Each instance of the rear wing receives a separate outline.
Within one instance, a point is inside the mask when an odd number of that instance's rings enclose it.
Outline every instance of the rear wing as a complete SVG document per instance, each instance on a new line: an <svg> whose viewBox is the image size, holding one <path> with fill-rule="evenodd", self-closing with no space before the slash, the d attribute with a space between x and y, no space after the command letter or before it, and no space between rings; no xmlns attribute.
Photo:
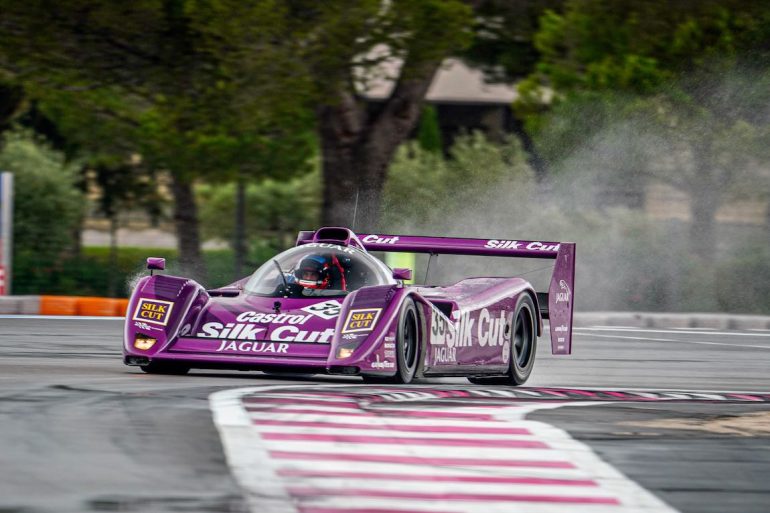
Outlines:
<svg viewBox="0 0 770 513"><path fill-rule="evenodd" d="M498 239L483 239L367 234L354 234L347 229L335 228L321 228L317 232L307 231L300 232L297 241L297 245L313 242L324 243L333 243L358 247L370 251L423 253L436 255L441 254L550 259L555 261L548 293L538 293L541 315L549 319L552 350L552 354L571 354L572 325L574 298L575 253L576 245L570 242L553 242Z"/></svg>

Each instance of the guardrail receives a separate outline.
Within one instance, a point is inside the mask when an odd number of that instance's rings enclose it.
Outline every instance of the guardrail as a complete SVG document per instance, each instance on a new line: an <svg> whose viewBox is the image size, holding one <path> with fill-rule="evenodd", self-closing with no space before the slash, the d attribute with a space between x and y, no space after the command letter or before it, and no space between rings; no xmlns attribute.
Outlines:
<svg viewBox="0 0 770 513"><path fill-rule="evenodd" d="M578 327L599 326L633 327L638 328L704 328L727 330L770 330L770 316L715 313L670 313L648 312L576 312L574 316L574 325ZM0 296L0 315L100 316L113 317L124 317L128 304L128 299L118 299L97 297L53 296Z"/></svg>

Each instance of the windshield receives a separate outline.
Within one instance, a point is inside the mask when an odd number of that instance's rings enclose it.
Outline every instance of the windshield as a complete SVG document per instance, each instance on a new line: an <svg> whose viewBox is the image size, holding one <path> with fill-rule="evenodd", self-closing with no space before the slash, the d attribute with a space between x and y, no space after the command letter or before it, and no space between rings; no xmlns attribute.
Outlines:
<svg viewBox="0 0 770 513"><path fill-rule="evenodd" d="M373 257L357 249L332 244L312 243L290 249L278 255L258 268L245 285L244 289L246 293L270 297L312 297L343 296L362 287L396 283L389 268Z"/></svg>

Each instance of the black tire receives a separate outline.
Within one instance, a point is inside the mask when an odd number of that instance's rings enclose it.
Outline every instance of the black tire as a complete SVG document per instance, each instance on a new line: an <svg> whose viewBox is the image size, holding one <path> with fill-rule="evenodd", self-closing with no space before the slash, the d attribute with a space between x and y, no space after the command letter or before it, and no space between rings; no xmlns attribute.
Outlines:
<svg viewBox="0 0 770 513"><path fill-rule="evenodd" d="M419 364L420 348L420 326L418 312L413 300L409 297L402 305L398 320L398 325L396 337L396 375L387 377L373 376L363 376L365 383L385 383L408 384L412 382Z"/></svg>
<svg viewBox="0 0 770 513"><path fill-rule="evenodd" d="M478 385L511 385L516 386L523 385L529 377L534 366L537 344L536 329L537 331L535 308L533 300L527 293L520 297L513 319L514 324L510 342L511 346L510 351L509 370L505 376L475 376L467 378L469 382Z"/></svg>
<svg viewBox="0 0 770 513"><path fill-rule="evenodd" d="M514 325L511 340L510 363L510 384L515 386L522 385L526 382L530 375L534 366L537 343L536 311L532 297L525 293L519 300L514 318Z"/></svg>
<svg viewBox="0 0 770 513"><path fill-rule="evenodd" d="M141 370L146 373L151 374L180 375L186 374L190 371L190 367L181 364L170 362L152 361L147 365L140 366Z"/></svg>

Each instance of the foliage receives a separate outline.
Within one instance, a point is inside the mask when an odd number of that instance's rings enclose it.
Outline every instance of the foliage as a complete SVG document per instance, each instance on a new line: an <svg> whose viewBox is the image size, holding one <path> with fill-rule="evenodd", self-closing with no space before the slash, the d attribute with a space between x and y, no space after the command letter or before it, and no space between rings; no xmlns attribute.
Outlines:
<svg viewBox="0 0 770 513"><path fill-rule="evenodd" d="M17 130L6 132L0 153L0 169L14 174L14 263L17 272L22 272L25 265L33 272L44 272L44 268L56 268L64 254L73 249L76 245L78 235L77 230L83 210L84 197L76 187L77 180L76 165L66 163L63 155L51 148L27 131Z"/></svg>
<svg viewBox="0 0 770 513"><path fill-rule="evenodd" d="M118 253L118 258L115 266L110 264L110 247L85 247L79 256L69 256L61 260L59 266L48 268L34 268L25 262L16 268L14 285L15 293L22 294L51 294L108 297L111 276L120 283L117 297L127 297L136 278L146 274L145 261L149 255L167 258L167 274L179 274L177 250L168 248L147 248L121 247ZM233 251L229 250L206 250L202 253L209 272L209 279L203 284L211 289L233 282ZM259 264L271 256L270 251L255 256Z"/></svg>
<svg viewBox="0 0 770 513"><path fill-rule="evenodd" d="M536 70L522 85L518 111L528 116L527 124L554 169L585 178L584 168L606 175L602 182L632 189L628 206L641 206L643 184L650 179L669 184L689 194L691 221L689 235L691 255L707 268L714 257L716 244L716 212L740 182L758 182L766 145L770 73L770 55L766 43L770 34L770 13L765 2L740 2L731 0L667 2L662 0L628 3L609 0L567 0L562 12L547 11L541 19L541 27L533 39L541 57ZM700 294L712 300L711 308L716 305L715 293ZM770 183L758 186L770 191Z"/></svg>
<svg viewBox="0 0 770 513"><path fill-rule="evenodd" d="M481 0L475 2L474 12L475 16L473 29L474 37L469 47L461 54L464 59L482 69L487 79L494 82L513 83L532 73L540 57L533 40L541 24L540 19L545 10L557 11L565 0Z"/></svg>
<svg viewBox="0 0 770 513"><path fill-rule="evenodd" d="M259 248L266 247L276 250L293 244L299 230L315 228L318 224L320 205L319 191L320 183L318 170L287 181L268 179L249 183L246 188L246 235L252 256ZM198 190L201 206L201 220L204 235L210 239L232 243L235 235L234 225L229 220L233 219L235 207L235 184L228 184L217 186L200 186Z"/></svg>
<svg viewBox="0 0 770 513"><path fill-rule="evenodd" d="M438 115L436 107L432 105L427 105L423 107L422 113L418 127L416 140L422 149L435 153L439 153L443 150L441 130L438 119Z"/></svg>
<svg viewBox="0 0 770 513"><path fill-rule="evenodd" d="M478 132L457 137L447 159L441 155L424 149L419 145L412 142L401 146L393 162L385 189L384 224L390 229L401 229L419 226L449 227L453 221L447 217L447 212L460 205L476 204L479 197L484 195L488 189L502 182L513 188L527 188L531 172L524 161L522 152L515 140L509 140L503 145L495 145Z"/></svg>

